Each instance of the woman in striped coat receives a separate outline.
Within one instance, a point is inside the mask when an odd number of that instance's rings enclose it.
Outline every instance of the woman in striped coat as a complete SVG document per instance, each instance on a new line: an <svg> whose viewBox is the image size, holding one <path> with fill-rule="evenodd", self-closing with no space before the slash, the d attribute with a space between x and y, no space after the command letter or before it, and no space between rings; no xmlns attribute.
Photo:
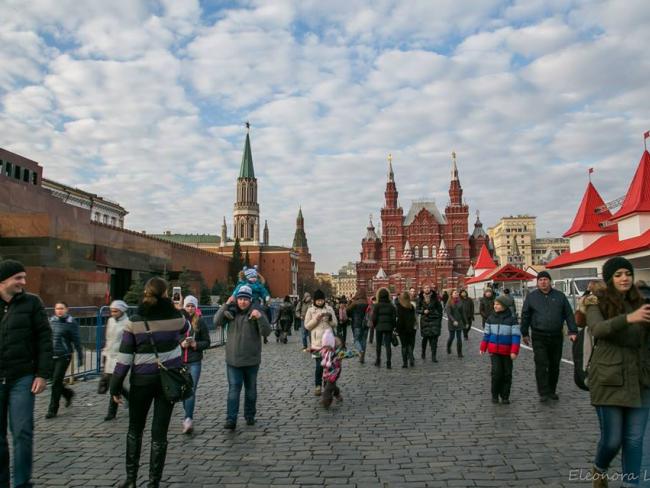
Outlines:
<svg viewBox="0 0 650 488"><path fill-rule="evenodd" d="M512 373L513 361L519 353L521 338L520 328L508 305L508 296L500 295L494 301L494 312L488 316L484 329L484 335L480 347L480 354L490 353L492 366L491 379L492 403L499 403L499 396L502 404L510 404L509 399L512 381Z"/></svg>
<svg viewBox="0 0 650 488"><path fill-rule="evenodd" d="M136 487L143 432L150 407L153 403L152 435L150 459L149 488L158 488L164 467L167 447L167 433L174 405L166 399L163 393L160 380L159 369L150 337L155 343L160 361L168 368L182 367L181 349L179 345L188 323L167 296L168 282L155 276L146 283L142 303L123 332L119 356L111 380L110 392L115 402L122 404L121 392L124 379L130 369L129 416L129 426L127 435L126 458L127 480L118 486L122 488Z"/></svg>

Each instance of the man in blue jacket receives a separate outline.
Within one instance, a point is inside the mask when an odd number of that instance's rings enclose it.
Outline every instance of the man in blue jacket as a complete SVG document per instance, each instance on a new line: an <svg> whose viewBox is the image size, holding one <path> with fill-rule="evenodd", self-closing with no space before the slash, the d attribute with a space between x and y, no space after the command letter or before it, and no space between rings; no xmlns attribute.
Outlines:
<svg viewBox="0 0 650 488"><path fill-rule="evenodd" d="M537 289L528 295L523 303L521 333L524 344L530 345L531 336L534 356L536 380L540 401L545 404L550 400L559 400L556 391L563 346L563 325L566 320L569 332L569 338L573 343L577 336L577 329L572 309L565 295L561 292L552 288L551 277L548 272L542 271L537 276Z"/></svg>

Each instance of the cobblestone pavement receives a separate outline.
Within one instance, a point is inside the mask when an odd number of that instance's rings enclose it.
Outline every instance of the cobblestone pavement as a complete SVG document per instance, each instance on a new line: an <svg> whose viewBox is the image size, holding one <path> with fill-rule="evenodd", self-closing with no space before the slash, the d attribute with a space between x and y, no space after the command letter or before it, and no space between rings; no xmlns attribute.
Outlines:
<svg viewBox="0 0 650 488"><path fill-rule="evenodd" d="M195 435L181 435L182 408L177 405L170 429L168 454L163 487L260 487L264 486L411 487L591 486L589 482L573 479L581 468L586 475L596 446L598 427L588 396L573 385L571 366L563 362L559 389L560 401L551 405L540 405L535 390L532 353L524 349L515 364L511 405L495 405L490 402L489 381L489 358L477 354L481 334L474 330L464 347L465 359L446 354L444 343L448 335L445 329L439 345L439 363L423 362L416 353L416 368L402 369L399 348L393 348L393 369L374 368L374 345L370 346L365 366L354 359L345 361L340 384L344 401L325 411L313 395L313 361L301 348L295 332L286 346L272 341L263 348L263 360L258 379L258 424L248 428L241 418L235 433L222 430L225 414L226 379L223 347L208 352L204 361L195 416ZM77 395L72 408L62 408L57 419L44 420L49 392L38 397L34 476L37 487L88 487L115 486L123 476L127 412L121 409L115 422L102 422L109 397L96 394L97 380L74 384ZM148 472L148 431L143 449L140 483L144 483ZM620 458L613 465L620 470Z"/></svg>

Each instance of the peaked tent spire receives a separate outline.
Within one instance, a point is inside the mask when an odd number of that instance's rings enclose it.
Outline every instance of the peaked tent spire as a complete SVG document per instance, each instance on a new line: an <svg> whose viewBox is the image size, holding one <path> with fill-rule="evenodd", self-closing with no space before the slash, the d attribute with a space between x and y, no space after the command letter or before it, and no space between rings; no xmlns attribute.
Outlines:
<svg viewBox="0 0 650 488"><path fill-rule="evenodd" d="M650 212L650 154L646 149L642 156L632 181L628 190L624 201L619 211L612 217L617 220L632 214L642 212Z"/></svg>
<svg viewBox="0 0 650 488"><path fill-rule="evenodd" d="M240 170L239 178L247 178L254 179L255 177L253 164L252 153L250 143L250 125L248 122L246 123L247 131L243 155Z"/></svg>
<svg viewBox="0 0 650 488"><path fill-rule="evenodd" d="M481 248L476 264L474 265L474 269L476 270L493 269L497 267L496 263L495 263L490 254L485 244Z"/></svg>
<svg viewBox="0 0 650 488"><path fill-rule="evenodd" d="M581 203L573 222L570 228L564 233L563 237L569 237L581 233L589 233L612 232L616 230L614 226L601 227L600 223L610 220L612 216L611 212L608 210L602 198L590 180L583 196ZM595 211L599 209L598 213Z"/></svg>
<svg viewBox="0 0 650 488"><path fill-rule="evenodd" d="M388 176L388 181L394 182L394 174L392 164L392 155L393 154L389 153L388 158L389 167Z"/></svg>

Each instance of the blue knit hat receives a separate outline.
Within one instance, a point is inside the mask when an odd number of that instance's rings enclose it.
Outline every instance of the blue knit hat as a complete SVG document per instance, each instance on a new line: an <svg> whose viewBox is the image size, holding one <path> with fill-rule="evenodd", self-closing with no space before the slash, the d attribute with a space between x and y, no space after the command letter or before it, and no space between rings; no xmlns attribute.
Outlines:
<svg viewBox="0 0 650 488"><path fill-rule="evenodd" d="M257 268L256 266L251 268L244 267L243 271L247 280L254 278L257 278Z"/></svg>
<svg viewBox="0 0 650 488"><path fill-rule="evenodd" d="M240 287L237 293L236 298L245 298L249 300L252 300L252 289L248 286L245 285Z"/></svg>

